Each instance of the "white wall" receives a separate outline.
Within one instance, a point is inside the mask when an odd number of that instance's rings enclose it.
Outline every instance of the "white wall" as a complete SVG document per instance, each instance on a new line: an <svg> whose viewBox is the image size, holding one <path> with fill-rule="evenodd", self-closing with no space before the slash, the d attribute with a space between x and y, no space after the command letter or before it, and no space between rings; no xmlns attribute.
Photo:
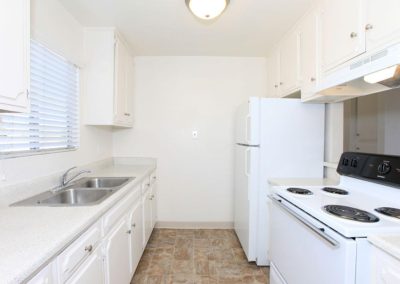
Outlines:
<svg viewBox="0 0 400 284"><path fill-rule="evenodd" d="M266 60L259 58L185 57L138 57L135 61L135 98L134 115L135 121L133 129L116 131L114 135L114 155L119 156L146 156L158 158L159 222L233 222L233 122L235 109L250 96L264 96L266 92ZM192 130L198 130L198 139L192 139Z"/></svg>
<svg viewBox="0 0 400 284"><path fill-rule="evenodd" d="M112 153L112 133L111 129L90 127L81 125L80 132L81 138L79 150L52 154L41 155L19 158L0 160L0 186L3 185L22 181L26 181L36 177L44 176L61 171L74 165L80 165L89 163L98 160L110 157ZM83 53L83 27L61 6L57 0L31 0L31 20L32 36L38 39L50 48L61 54L76 64L80 64ZM84 95L81 92L81 103ZM81 114L83 107L81 104Z"/></svg>

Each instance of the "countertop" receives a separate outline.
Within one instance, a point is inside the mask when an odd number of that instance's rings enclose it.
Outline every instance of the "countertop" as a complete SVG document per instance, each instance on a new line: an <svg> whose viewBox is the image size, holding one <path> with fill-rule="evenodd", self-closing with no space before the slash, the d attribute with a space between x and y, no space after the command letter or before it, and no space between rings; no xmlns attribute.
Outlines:
<svg viewBox="0 0 400 284"><path fill-rule="evenodd" d="M372 244L386 252L399 260L400 260L400 235L370 235L372 236L368 236L368 241L372 243Z"/></svg>
<svg viewBox="0 0 400 284"><path fill-rule="evenodd" d="M268 180L269 184L273 186L333 186L338 185L338 181L330 180L331 179L315 178L273 178Z"/></svg>
<svg viewBox="0 0 400 284"><path fill-rule="evenodd" d="M19 283L23 281L38 270L47 262L57 255L64 249L86 229L95 222L110 208L130 192L132 185L138 184L157 167L155 163L151 165L109 165L103 168L96 170L88 176L129 177L136 177L133 181L99 204L93 206L71 207L11 207L3 205L0 209L0 283Z"/></svg>

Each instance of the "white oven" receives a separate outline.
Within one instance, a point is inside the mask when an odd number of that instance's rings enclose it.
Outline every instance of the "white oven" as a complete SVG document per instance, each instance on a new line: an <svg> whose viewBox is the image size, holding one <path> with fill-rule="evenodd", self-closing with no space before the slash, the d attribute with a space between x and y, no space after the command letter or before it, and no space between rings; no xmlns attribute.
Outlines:
<svg viewBox="0 0 400 284"><path fill-rule="evenodd" d="M271 257L271 284L352 284L356 283L356 266L357 244L356 239L350 238L346 238L341 235L278 195L275 194L270 197L272 201L272 206L270 207L271 225L270 253Z"/></svg>

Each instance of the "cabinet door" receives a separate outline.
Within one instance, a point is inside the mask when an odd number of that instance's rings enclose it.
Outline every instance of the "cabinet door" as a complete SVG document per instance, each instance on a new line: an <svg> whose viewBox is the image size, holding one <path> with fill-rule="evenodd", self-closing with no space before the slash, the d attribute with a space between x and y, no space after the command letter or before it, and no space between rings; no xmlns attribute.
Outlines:
<svg viewBox="0 0 400 284"><path fill-rule="evenodd" d="M126 54L127 52L125 47L121 41L116 37L115 50L115 72L114 77L115 83L114 106L114 119L116 123L124 121L125 117L126 97L127 89L126 91L127 85L126 79L127 69Z"/></svg>
<svg viewBox="0 0 400 284"><path fill-rule="evenodd" d="M303 99L308 97L314 94L314 92L318 75L318 67L317 49L318 45L317 38L317 24L318 18L315 13L311 13L311 14L304 18L304 20L301 24L300 39L300 57L301 95Z"/></svg>
<svg viewBox="0 0 400 284"><path fill-rule="evenodd" d="M140 201L135 207L130 214L129 220L130 220L129 224L131 227L131 241L130 245L131 249L130 248L131 256L131 275L133 275L136 269L142 255L144 249L143 242L143 211L142 204Z"/></svg>
<svg viewBox="0 0 400 284"><path fill-rule="evenodd" d="M268 83L267 92L267 97L278 97L279 83L279 51L275 49L268 59L267 68Z"/></svg>
<svg viewBox="0 0 400 284"><path fill-rule="evenodd" d="M152 211L151 202L151 191L149 188L144 195L143 200L143 214L144 234L144 241L143 245L144 247L146 246L151 234L152 230L152 226L151 221L152 223L151 209Z"/></svg>
<svg viewBox="0 0 400 284"><path fill-rule="evenodd" d="M101 254L100 249L97 249L79 268L66 283L71 284L85 284L92 283L101 284L105 282L105 278L103 264L103 258Z"/></svg>
<svg viewBox="0 0 400 284"><path fill-rule="evenodd" d="M322 63L322 68L324 72L335 67L365 52L365 33L364 29L365 23L364 0L324 0L321 17Z"/></svg>
<svg viewBox="0 0 400 284"><path fill-rule="evenodd" d="M15 0L11 1L5 0L0 0L0 92L0 111L25 112L29 111L29 75L30 69L29 64L30 44L30 0Z"/></svg>
<svg viewBox="0 0 400 284"><path fill-rule="evenodd" d="M291 32L282 42L280 48L279 65L280 75L279 90L280 96L288 95L292 93L298 89L299 85L299 53L298 32Z"/></svg>
<svg viewBox="0 0 400 284"><path fill-rule="evenodd" d="M31 284L50 284L57 283L57 279L56 266L54 262L53 262L49 264L44 268L30 280L26 283Z"/></svg>
<svg viewBox="0 0 400 284"><path fill-rule="evenodd" d="M127 223L126 218L117 223L117 225L113 228L108 236L105 241L105 259L106 281L107 284L122 283L129 283L130 279L130 252L129 248L130 240L130 232Z"/></svg>
<svg viewBox="0 0 400 284"><path fill-rule="evenodd" d="M128 54L127 53L126 66L126 87L125 102L124 119L128 125L133 123L133 107L134 85L134 71L133 58Z"/></svg>
<svg viewBox="0 0 400 284"><path fill-rule="evenodd" d="M151 187L151 195L150 199L151 203L151 228L154 229L157 219L157 183L153 183Z"/></svg>
<svg viewBox="0 0 400 284"><path fill-rule="evenodd" d="M367 49L371 50L384 47L389 44L394 43L400 42L400 22L399 18L400 6L400 0L367 0L367 4L366 11L367 9L366 23L365 30L366 28L367 45Z"/></svg>

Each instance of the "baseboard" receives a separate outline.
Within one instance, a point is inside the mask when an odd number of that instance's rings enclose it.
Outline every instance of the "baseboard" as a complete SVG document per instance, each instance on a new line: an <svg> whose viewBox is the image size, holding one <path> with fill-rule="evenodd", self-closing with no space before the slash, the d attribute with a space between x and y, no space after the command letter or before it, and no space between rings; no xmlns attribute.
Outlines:
<svg viewBox="0 0 400 284"><path fill-rule="evenodd" d="M156 224L156 228L175 229L233 229L234 225L233 222L176 222L162 221L158 221Z"/></svg>

